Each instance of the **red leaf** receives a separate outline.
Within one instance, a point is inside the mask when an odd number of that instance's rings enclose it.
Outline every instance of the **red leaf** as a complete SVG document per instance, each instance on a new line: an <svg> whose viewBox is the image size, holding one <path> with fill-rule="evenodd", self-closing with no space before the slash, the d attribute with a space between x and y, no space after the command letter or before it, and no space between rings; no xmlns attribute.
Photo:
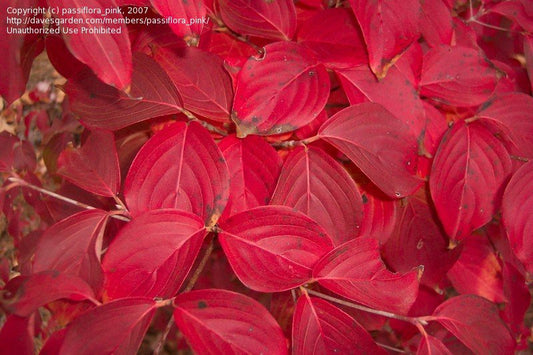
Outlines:
<svg viewBox="0 0 533 355"><path fill-rule="evenodd" d="M324 66L318 63L311 51L300 45L290 42L278 42L264 46L265 54L263 58L250 57L238 75L233 106L232 118L237 125L238 135L243 137L249 134L268 135L278 134L292 131L309 123L321 112L327 102L330 86L329 76ZM300 95L303 91L307 95ZM271 2L275 4L280 2Z"/></svg>
<svg viewBox="0 0 533 355"><path fill-rule="evenodd" d="M384 354L385 352L377 346L370 335L359 323L346 313L324 300L317 298L311 298L305 293L299 297L293 317L292 334L292 352L294 355L299 354L324 354L329 353L352 354Z"/></svg>
<svg viewBox="0 0 533 355"><path fill-rule="evenodd" d="M26 26L23 21L27 21L33 18L32 14L16 16L8 13L8 9L29 9L38 7L37 0L7 0L0 3L0 13L5 14L0 21L0 53L4 53L0 58L0 95L10 104L21 96L25 91L32 64L34 59L43 49L43 42L40 36L35 34L27 35L16 33L17 29L24 31L32 26ZM21 24L8 23L14 19L21 21Z"/></svg>
<svg viewBox="0 0 533 355"><path fill-rule="evenodd" d="M469 236L472 231L488 223L492 218L498 207L502 187L510 172L512 164L509 155L501 142L484 126L478 122L467 124L463 121L458 121L444 136L434 159L429 182L432 198L435 204L439 217L448 236L453 240L461 240Z"/></svg>
<svg viewBox="0 0 533 355"><path fill-rule="evenodd" d="M408 45L417 40L419 36L418 21L420 10L420 2L416 0L397 1L375 0L350 0L351 6L360 26L367 45L370 66L372 70L380 80L386 76L388 68L396 61L398 56L406 49Z"/></svg>
<svg viewBox="0 0 533 355"><path fill-rule="evenodd" d="M182 105L180 96L174 85L162 68L152 58L140 53L136 53L133 58L133 75L129 97L118 90L103 83L92 73L88 70L83 71L66 83L65 90L72 104L72 110L81 117L83 123L89 127L116 130L151 118L180 112Z"/></svg>
<svg viewBox="0 0 533 355"><path fill-rule="evenodd" d="M533 8L530 2L526 0L510 0L504 2L498 3L488 9L487 14L494 13L500 14L509 18L516 24L522 27L525 31L529 33L533 32Z"/></svg>
<svg viewBox="0 0 533 355"><path fill-rule="evenodd" d="M72 55L63 39L60 35L47 35L45 39L45 45L47 56L54 68L63 76L68 79L75 77L77 73L86 69L86 65L82 63Z"/></svg>
<svg viewBox="0 0 533 355"><path fill-rule="evenodd" d="M420 265L424 265L424 272L420 282L431 288L438 287L439 283L445 276L456 260L459 255L456 251L447 250L447 237L435 220L433 212L425 201L412 197L401 208L398 222L392 235L383 246L384 261L394 270L401 272L407 272Z"/></svg>
<svg viewBox="0 0 533 355"><path fill-rule="evenodd" d="M102 263L105 274L105 294L110 299L133 296L170 298L176 294L186 277L193 264L202 244L206 232L202 222L198 217L182 211L166 209L150 211L133 219L122 229L110 244Z"/></svg>
<svg viewBox="0 0 533 355"><path fill-rule="evenodd" d="M0 282L4 282L2 283L5 284L9 281L11 270L11 261L6 257L1 259L0 260ZM3 197L0 197L0 211L2 208L2 203L1 198ZM20 254L19 252L19 256L20 258ZM0 194L2 193L1 191Z"/></svg>
<svg viewBox="0 0 533 355"><path fill-rule="evenodd" d="M442 342L442 341L435 337L426 334L422 337L418 347L417 354L418 355L453 355L450 351Z"/></svg>
<svg viewBox="0 0 533 355"><path fill-rule="evenodd" d="M271 204L291 207L307 215L319 223L333 239L335 245L341 244L358 236L360 227L363 217L363 207L362 198L356 185L348 173L332 158L326 154L320 149L312 147L307 148L299 147L292 151L286 159L277 184L276 189L272 197Z"/></svg>
<svg viewBox="0 0 533 355"><path fill-rule="evenodd" d="M62 152L58 159L58 168L57 173L76 185L88 191L98 195L109 197L113 197L118 194L120 186L120 167L113 133L107 131L97 130L93 130L81 148L77 149L68 148Z"/></svg>
<svg viewBox="0 0 533 355"><path fill-rule="evenodd" d="M61 354L91 355L96 354L136 354L155 312L156 304L153 300L146 298L127 298L116 300L92 309L79 316L68 325L61 350Z"/></svg>
<svg viewBox="0 0 533 355"><path fill-rule="evenodd" d="M364 217L361 224L360 233L361 236L372 237L383 243L391 236L396 224L398 213L399 200L392 200L388 198L372 184L368 184L361 190L361 194L364 208L363 213Z"/></svg>
<svg viewBox="0 0 533 355"><path fill-rule="evenodd" d="M367 54L363 38L357 23L351 11L346 8L332 8L321 11L317 11L316 14L305 21L298 30L297 41L301 44L313 50L316 54L319 61L328 67L337 68L344 68L367 63Z"/></svg>
<svg viewBox="0 0 533 355"><path fill-rule="evenodd" d="M308 124L300 128L294 132L294 136L298 139L303 140L303 139L312 137L316 135L320 127L324 122L328 120L328 114L325 108L315 119Z"/></svg>
<svg viewBox="0 0 533 355"><path fill-rule="evenodd" d="M36 166L36 161L34 147L27 141L21 140L16 136L4 131L5 132L0 132L0 172L10 172L13 170L23 170L34 171Z"/></svg>
<svg viewBox="0 0 533 355"><path fill-rule="evenodd" d="M459 259L448 272L448 277L455 289L462 294L476 294L496 303L507 302L503 292L502 268L499 262L496 252L486 237L473 234L464 243Z"/></svg>
<svg viewBox="0 0 533 355"><path fill-rule="evenodd" d="M150 0L116 0L116 4L119 6L135 5L138 6L149 6L150 4Z"/></svg>
<svg viewBox="0 0 533 355"><path fill-rule="evenodd" d="M39 353L39 355L56 355L60 353L60 350L64 340L66 331L66 327L57 331L50 335L44 344Z"/></svg>
<svg viewBox="0 0 533 355"><path fill-rule="evenodd" d="M172 47L180 48L187 45L183 38L178 37L170 28L169 26L160 26L156 27L151 26L139 29L134 32L135 38L132 42L132 52L140 52L152 57L157 54L157 51L162 48L174 48Z"/></svg>
<svg viewBox="0 0 533 355"><path fill-rule="evenodd" d="M281 292L301 285L310 280L312 268L321 256L333 247L332 242L327 234L318 224L308 217L283 206L264 206L245 211L235 215L220 225L222 231L219 235L219 241L236 275L247 287L260 292Z"/></svg>
<svg viewBox="0 0 533 355"><path fill-rule="evenodd" d="M326 288L340 295L367 306L397 313L406 314L416 299L419 286L418 271L414 270L405 274L396 274L387 270L380 257L378 241L372 238L357 238L339 246L321 258L313 269L313 278Z"/></svg>
<svg viewBox="0 0 533 355"><path fill-rule="evenodd" d="M50 270L26 276L19 276L11 279L2 291L0 302L12 313L24 317L28 316L39 308L53 301L64 298L70 299L75 301L88 300L96 303L94 294L90 286L80 278L76 276L61 273L58 271Z"/></svg>
<svg viewBox="0 0 533 355"><path fill-rule="evenodd" d="M508 301L501 315L503 319L509 326L515 335L520 334L525 325L524 324L524 318L526 313L529 308L531 301L531 297L527 283L524 276L510 263L505 262L503 266L503 288L504 294Z"/></svg>
<svg viewBox="0 0 533 355"><path fill-rule="evenodd" d="M132 69L132 63L131 46L126 25L119 22L108 28L116 33L98 33L93 31L100 31L107 28L95 22L103 18L104 14L107 20L122 21L123 15L115 13L105 13L110 4L105 0L86 0L83 4L87 8L96 10L94 14L92 11L77 11L80 5L77 0L48 0L48 6L58 8L56 16L64 22L61 26L64 39L71 53L79 60L90 67L96 74L99 79L105 83L113 86L120 90L128 91L131 83ZM65 34L67 30L72 32Z"/></svg>
<svg viewBox="0 0 533 355"><path fill-rule="evenodd" d="M530 241L533 234L533 220L531 212L533 209L533 179L533 162L530 161L517 170L509 182L505 190L502 203L502 213L503 221L511 247L518 258L524 265L529 272L533 274L533 246Z"/></svg>
<svg viewBox="0 0 533 355"><path fill-rule="evenodd" d="M197 43L204 25L204 21L196 21L206 19L206 15L207 11L203 2L204 1L192 1L182 0L178 1L164 0L150 0L151 4L154 8L163 18L171 17L183 20L188 24L178 23L169 23L169 26L176 35L182 38L187 42L193 44Z"/></svg>
<svg viewBox="0 0 533 355"><path fill-rule="evenodd" d="M230 76L224 69L222 59L216 55L193 47L175 48L156 48L154 59L163 67L181 95L184 108L209 119L220 122L229 122L230 113L233 94L233 88Z"/></svg>
<svg viewBox="0 0 533 355"><path fill-rule="evenodd" d="M490 122L503 131L501 135L510 140L513 145L517 147L520 154L526 157L533 158L533 121L531 118L531 112L533 112L533 98L529 95L516 92L495 97L484 104L475 116L485 119Z"/></svg>
<svg viewBox="0 0 533 355"><path fill-rule="evenodd" d="M422 67L424 50L419 42L414 42L408 47L398 60L394 63L393 67L397 69L414 87L418 88Z"/></svg>
<svg viewBox="0 0 533 355"><path fill-rule="evenodd" d="M195 122L188 123L178 122L164 129L152 137L139 151L130 168L124 184L124 193L128 207L132 215L136 216L145 211L163 208L175 208L190 212L199 216L205 221L206 225L214 225L225 207L229 193L229 173L222 154L208 132L199 124Z"/></svg>
<svg viewBox="0 0 533 355"><path fill-rule="evenodd" d="M229 217L237 213L251 208L268 204L274 190L281 169L282 161L275 149L267 143L261 137L253 136L249 136L243 139L238 139L234 136L227 136L219 143L219 147L228 165L230 176L230 194L228 202L221 219Z"/></svg>
<svg viewBox="0 0 533 355"><path fill-rule="evenodd" d="M403 122L410 126L413 133L418 135L423 127L425 121L425 117L423 105L416 88L408 79L408 76L403 73L395 66L390 69L386 77L378 81L367 66L365 65L342 70L337 70L336 73L338 74L343 87L351 104L355 104L368 101L380 104L386 109Z"/></svg>
<svg viewBox="0 0 533 355"><path fill-rule="evenodd" d="M433 314L437 321L475 353L480 354L514 354L515 342L506 326L499 317L497 307L492 303L478 296L472 295L463 295L449 299L437 307Z"/></svg>
<svg viewBox="0 0 533 355"><path fill-rule="evenodd" d="M206 50L211 53L215 54L222 58L226 61L225 65L233 63L241 63L247 60L251 55L257 55L257 51L251 46L245 42L237 41L230 34L218 31L215 28L205 32L200 41L199 48Z"/></svg>
<svg viewBox="0 0 533 355"><path fill-rule="evenodd" d="M293 1L289 0L272 1L254 0L219 0L218 4L221 17L225 25L234 31L242 35L250 35L270 39L290 40L293 36L296 29L296 11Z"/></svg>
<svg viewBox="0 0 533 355"><path fill-rule="evenodd" d="M4 322L0 331L0 343L2 346L0 349L0 355L10 355L14 354L21 355L31 355L35 354L34 343L34 338L35 316L25 317L20 317L16 315L10 315L6 317Z"/></svg>
<svg viewBox="0 0 533 355"><path fill-rule="evenodd" d="M420 84L420 94L446 104L465 107L476 106L482 103L492 95L498 81L498 72L490 62L477 50L471 48L456 46L440 46L430 50L425 54L424 59Z"/></svg>
<svg viewBox="0 0 533 355"><path fill-rule="evenodd" d="M94 290L99 290L102 284L103 275L100 263L101 246L105 225L107 221L108 214L101 210L86 210L64 219L48 228L41 236L37 245L33 262L33 273L49 270L56 270L69 275L79 276L90 284Z"/></svg>
<svg viewBox="0 0 533 355"><path fill-rule="evenodd" d="M224 290L206 289L180 294L175 301L174 320L195 353L204 354L241 354L252 353L275 354L288 354L286 341L281 329L272 316L261 304L251 298L241 294Z"/></svg>
<svg viewBox="0 0 533 355"><path fill-rule="evenodd" d="M524 38L523 43L524 53L526 61L526 67L530 83L531 89L533 92L533 35L528 35L530 36L523 36Z"/></svg>
<svg viewBox="0 0 533 355"><path fill-rule="evenodd" d="M424 100L423 105L425 112L426 124L419 138L419 154L420 154L417 168L419 176L426 178L430 174L432 159L436 153L440 142L442 138L447 131L449 127L446 121L446 119L442 112Z"/></svg>
<svg viewBox="0 0 533 355"><path fill-rule="evenodd" d="M389 196L398 198L412 194L421 185L421 180L414 176L414 170L417 159L417 139L406 124L394 116L379 104L369 103L365 103L351 106L339 112L329 119L319 130L319 136L336 147L358 166L379 188Z"/></svg>
<svg viewBox="0 0 533 355"><path fill-rule="evenodd" d="M452 16L449 9L443 0L426 0L421 2L421 6L422 14L420 18L420 29L423 37L430 46L435 47L442 45L452 45L454 26Z"/></svg>

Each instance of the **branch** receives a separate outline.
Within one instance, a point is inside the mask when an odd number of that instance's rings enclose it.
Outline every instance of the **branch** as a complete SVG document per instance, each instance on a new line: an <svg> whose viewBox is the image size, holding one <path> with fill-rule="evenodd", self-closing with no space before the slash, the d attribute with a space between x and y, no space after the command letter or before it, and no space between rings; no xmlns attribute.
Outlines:
<svg viewBox="0 0 533 355"><path fill-rule="evenodd" d="M208 261L214 248L214 239L212 238L202 258L190 279L188 283L183 292L189 292L194 286L199 277ZM159 355L162 347L166 340L171 329L174 324L174 320L172 314L166 327L154 349L153 355Z"/></svg>
<svg viewBox="0 0 533 355"><path fill-rule="evenodd" d="M511 159L512 159L523 162L529 162L529 159L528 158L514 155L510 155Z"/></svg>
<svg viewBox="0 0 533 355"><path fill-rule="evenodd" d="M301 141L295 140L288 140L290 141L275 142L271 142L270 145L275 148L286 149L291 149L297 146L298 146L302 145Z"/></svg>
<svg viewBox="0 0 533 355"><path fill-rule="evenodd" d="M20 186L26 187L59 200L60 200L84 209L91 210L97 209L96 207L92 206L86 204L56 193L32 184L20 178L16 177L9 177L8 181L15 183ZM112 213L109 215L113 218L126 222L130 221L130 219L120 214ZM118 212L123 213L122 210Z"/></svg>
<svg viewBox="0 0 533 355"><path fill-rule="evenodd" d="M171 330L174 323L173 313L171 313L170 318L167 324L165 329L161 335L161 336L153 350L153 355L159 355L163 346L163 345L166 341L166 339Z"/></svg>
<svg viewBox="0 0 533 355"><path fill-rule="evenodd" d="M185 109L181 108L179 109L189 120L197 122L200 124L209 131L215 133L216 133L222 136L227 136L228 134L226 131L222 130L215 126L198 118L192 113Z"/></svg>
<svg viewBox="0 0 533 355"><path fill-rule="evenodd" d="M378 310L361 305L346 301L315 291L305 287L303 288L310 294L324 299L333 302L352 308L360 310L366 312L382 316L407 322L412 324L416 326L419 325L423 326L428 324L424 317L412 317L400 315L386 311Z"/></svg>
<svg viewBox="0 0 533 355"><path fill-rule="evenodd" d="M220 22L215 20L217 23L219 27L214 28L216 29L214 30L218 32L222 32L226 33L231 36L237 40L242 42L245 43L251 47L259 54L261 58L263 58L265 54L265 50L264 49L249 41L249 39L245 36L239 34L230 29L224 24Z"/></svg>
<svg viewBox="0 0 533 355"><path fill-rule="evenodd" d="M183 292L189 292L194 286L199 277L208 261L214 248L214 240L212 237L203 256L196 269L195 270Z"/></svg>
<svg viewBox="0 0 533 355"><path fill-rule="evenodd" d="M301 140L291 140L280 142L274 142L270 143L273 147L277 148L286 149L291 149L298 146L307 145L321 138L318 134L314 136Z"/></svg>
<svg viewBox="0 0 533 355"><path fill-rule="evenodd" d="M377 345L387 350L388 350L400 353L406 353L406 351L405 350L393 347L379 342L375 342Z"/></svg>
<svg viewBox="0 0 533 355"><path fill-rule="evenodd" d="M509 28L506 28L485 23L479 20L478 19L486 14L484 7L483 9L483 4L481 5L475 15L473 14L474 10L472 2L472 0L469 0L469 4L470 18L465 21L468 23L472 22L485 27L505 32L516 33L526 33L522 31L513 30Z"/></svg>

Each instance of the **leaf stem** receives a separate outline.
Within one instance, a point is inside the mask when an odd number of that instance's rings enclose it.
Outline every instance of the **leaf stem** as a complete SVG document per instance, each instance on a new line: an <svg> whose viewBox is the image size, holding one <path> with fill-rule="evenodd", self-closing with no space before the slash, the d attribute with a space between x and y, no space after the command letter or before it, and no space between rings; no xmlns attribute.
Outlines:
<svg viewBox="0 0 533 355"><path fill-rule="evenodd" d="M114 195L113 197L116 203L117 207L119 207L121 211L128 216L130 215L129 212L129 211L125 204L118 196Z"/></svg>
<svg viewBox="0 0 533 355"><path fill-rule="evenodd" d="M321 138L317 133L317 135L301 140L302 144L307 145L312 143L320 139Z"/></svg>
<svg viewBox="0 0 533 355"><path fill-rule="evenodd" d="M18 177L12 177L14 176L8 178L8 181L18 184L20 186L26 187L44 194L54 198L88 210L93 210L97 208L67 197L45 189L38 186L32 184ZM130 219L122 215L122 210L120 212L121 214L115 214L111 213L110 216L116 219L128 222Z"/></svg>
<svg viewBox="0 0 533 355"><path fill-rule="evenodd" d="M382 316L407 322L415 325L419 324L423 326L428 324L426 320L419 317L412 317L400 315L386 311L378 310L361 305L339 299L307 288L305 288L308 293L315 296L322 298L329 301L333 302L352 308L360 310L366 312Z"/></svg>
<svg viewBox="0 0 533 355"><path fill-rule="evenodd" d="M156 301L156 307L159 308L173 305L173 304L175 297L172 298L159 300Z"/></svg>

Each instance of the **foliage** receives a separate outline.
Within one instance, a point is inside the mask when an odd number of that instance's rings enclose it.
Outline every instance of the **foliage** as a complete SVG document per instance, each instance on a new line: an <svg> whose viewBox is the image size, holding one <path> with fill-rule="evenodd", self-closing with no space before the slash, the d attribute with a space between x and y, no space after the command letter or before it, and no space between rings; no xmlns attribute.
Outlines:
<svg viewBox="0 0 533 355"><path fill-rule="evenodd" d="M121 13L108 14L109 20L182 18L190 23L146 26L120 23L118 33L74 33L83 25L49 21L44 26L61 30L63 35L7 34L7 20L2 19L0 93L9 106L5 110L0 141L1 204L6 226L2 241L0 305L4 312L0 353L81 354L155 352L306 354L315 353L471 353L509 354L527 348L531 274L533 270L533 97L533 6L529 0L454 0L243 1L90 0L86 7L107 9L121 6ZM60 88L65 95L41 84L25 94L32 61L42 50L66 81ZM75 0L7 0L0 5L5 15L10 7L74 9ZM42 17L91 19L101 15L79 12L75 13L29 14L27 27L42 28Z"/></svg>

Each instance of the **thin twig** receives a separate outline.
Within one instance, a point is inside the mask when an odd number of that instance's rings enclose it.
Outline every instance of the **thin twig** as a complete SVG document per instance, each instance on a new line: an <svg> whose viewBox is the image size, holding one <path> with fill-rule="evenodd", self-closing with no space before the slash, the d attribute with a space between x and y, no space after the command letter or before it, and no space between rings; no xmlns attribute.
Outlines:
<svg viewBox="0 0 533 355"><path fill-rule="evenodd" d="M212 238L208 245L206 250L194 273L191 277L188 283L183 292L189 292L194 286L199 277L208 261L214 248L214 239ZM154 349L153 354L155 355L159 355L162 348L171 329L174 324L174 320L171 315L166 327Z"/></svg>
<svg viewBox="0 0 533 355"><path fill-rule="evenodd" d="M275 148L286 149L291 149L297 146L298 146L302 145L301 141L295 140L288 140L290 141L274 142L273 142L269 144Z"/></svg>
<svg viewBox="0 0 533 355"><path fill-rule="evenodd" d="M187 285L183 291L184 292L189 292L194 286L199 277L208 261L214 248L214 240L212 237L211 240L208 245L206 250L202 258L190 279Z"/></svg>
<svg viewBox="0 0 533 355"><path fill-rule="evenodd" d="M379 342L375 342L377 345L385 349L396 352L401 353L406 353L406 351L405 350L393 347Z"/></svg>
<svg viewBox="0 0 533 355"><path fill-rule="evenodd" d="M412 317L400 315L386 311L378 310L350 302L339 299L310 289L309 288L305 288L308 293L315 296L349 307L370 313L382 316L389 318L400 320L416 325L416 324L427 325L426 321L417 317Z"/></svg>
<svg viewBox="0 0 533 355"><path fill-rule="evenodd" d="M523 32L521 31L513 30L511 29L493 25L486 23L480 21L474 18L470 18L472 19L467 20L467 22L472 22L482 26L496 30L499 30L504 32L521 33Z"/></svg>
<svg viewBox="0 0 533 355"><path fill-rule="evenodd" d="M8 180L12 182L16 183L20 186L26 187L44 194L54 198L85 209L90 210L98 209L97 208L67 197L45 189L38 186L32 184L24 180L17 177L9 177ZM122 215L118 214L110 214L111 217L122 221L128 222L130 219Z"/></svg>
<svg viewBox="0 0 533 355"><path fill-rule="evenodd" d="M192 113L186 109L180 108L180 112L182 112L189 120L194 121L199 123L210 132L216 133L222 136L227 136L228 134L226 131L222 130L215 126L198 118Z"/></svg>
<svg viewBox="0 0 533 355"><path fill-rule="evenodd" d="M510 158L518 161L525 162L529 162L529 159L524 157L514 155L510 155Z"/></svg>
<svg viewBox="0 0 533 355"><path fill-rule="evenodd" d="M156 345L153 352L154 355L159 355L169 333L172 328L174 324L174 320L172 312L171 315L166 327Z"/></svg>
<svg viewBox="0 0 533 355"><path fill-rule="evenodd" d="M226 26L222 25L214 29L218 32L223 32L228 34L236 39L241 42L245 43L251 47L262 57L263 57L265 53L263 48L262 48L251 42L250 42L248 38L237 33L233 31Z"/></svg>
<svg viewBox="0 0 533 355"><path fill-rule="evenodd" d="M479 20L478 19L484 15L485 15L485 11L482 4L475 15L473 14L474 10L473 7L472 0L469 0L469 2L470 18L465 21L468 23L472 22L485 27L506 32L517 33L523 33L520 31L513 30L511 29L493 25L486 23L483 22Z"/></svg>
<svg viewBox="0 0 533 355"><path fill-rule="evenodd" d="M280 142L274 142L270 143L270 145L276 148L287 149L291 149L298 146L307 145L321 138L318 134L314 136L301 140L292 140Z"/></svg>
<svg viewBox="0 0 533 355"><path fill-rule="evenodd" d="M297 296L295 290L296 289L291 289L291 294L293 303L296 304L297 302L298 297Z"/></svg>
<svg viewBox="0 0 533 355"><path fill-rule="evenodd" d="M21 185L15 182L13 183L12 183L4 187L3 188L4 191L7 192L13 188L18 187Z"/></svg>

